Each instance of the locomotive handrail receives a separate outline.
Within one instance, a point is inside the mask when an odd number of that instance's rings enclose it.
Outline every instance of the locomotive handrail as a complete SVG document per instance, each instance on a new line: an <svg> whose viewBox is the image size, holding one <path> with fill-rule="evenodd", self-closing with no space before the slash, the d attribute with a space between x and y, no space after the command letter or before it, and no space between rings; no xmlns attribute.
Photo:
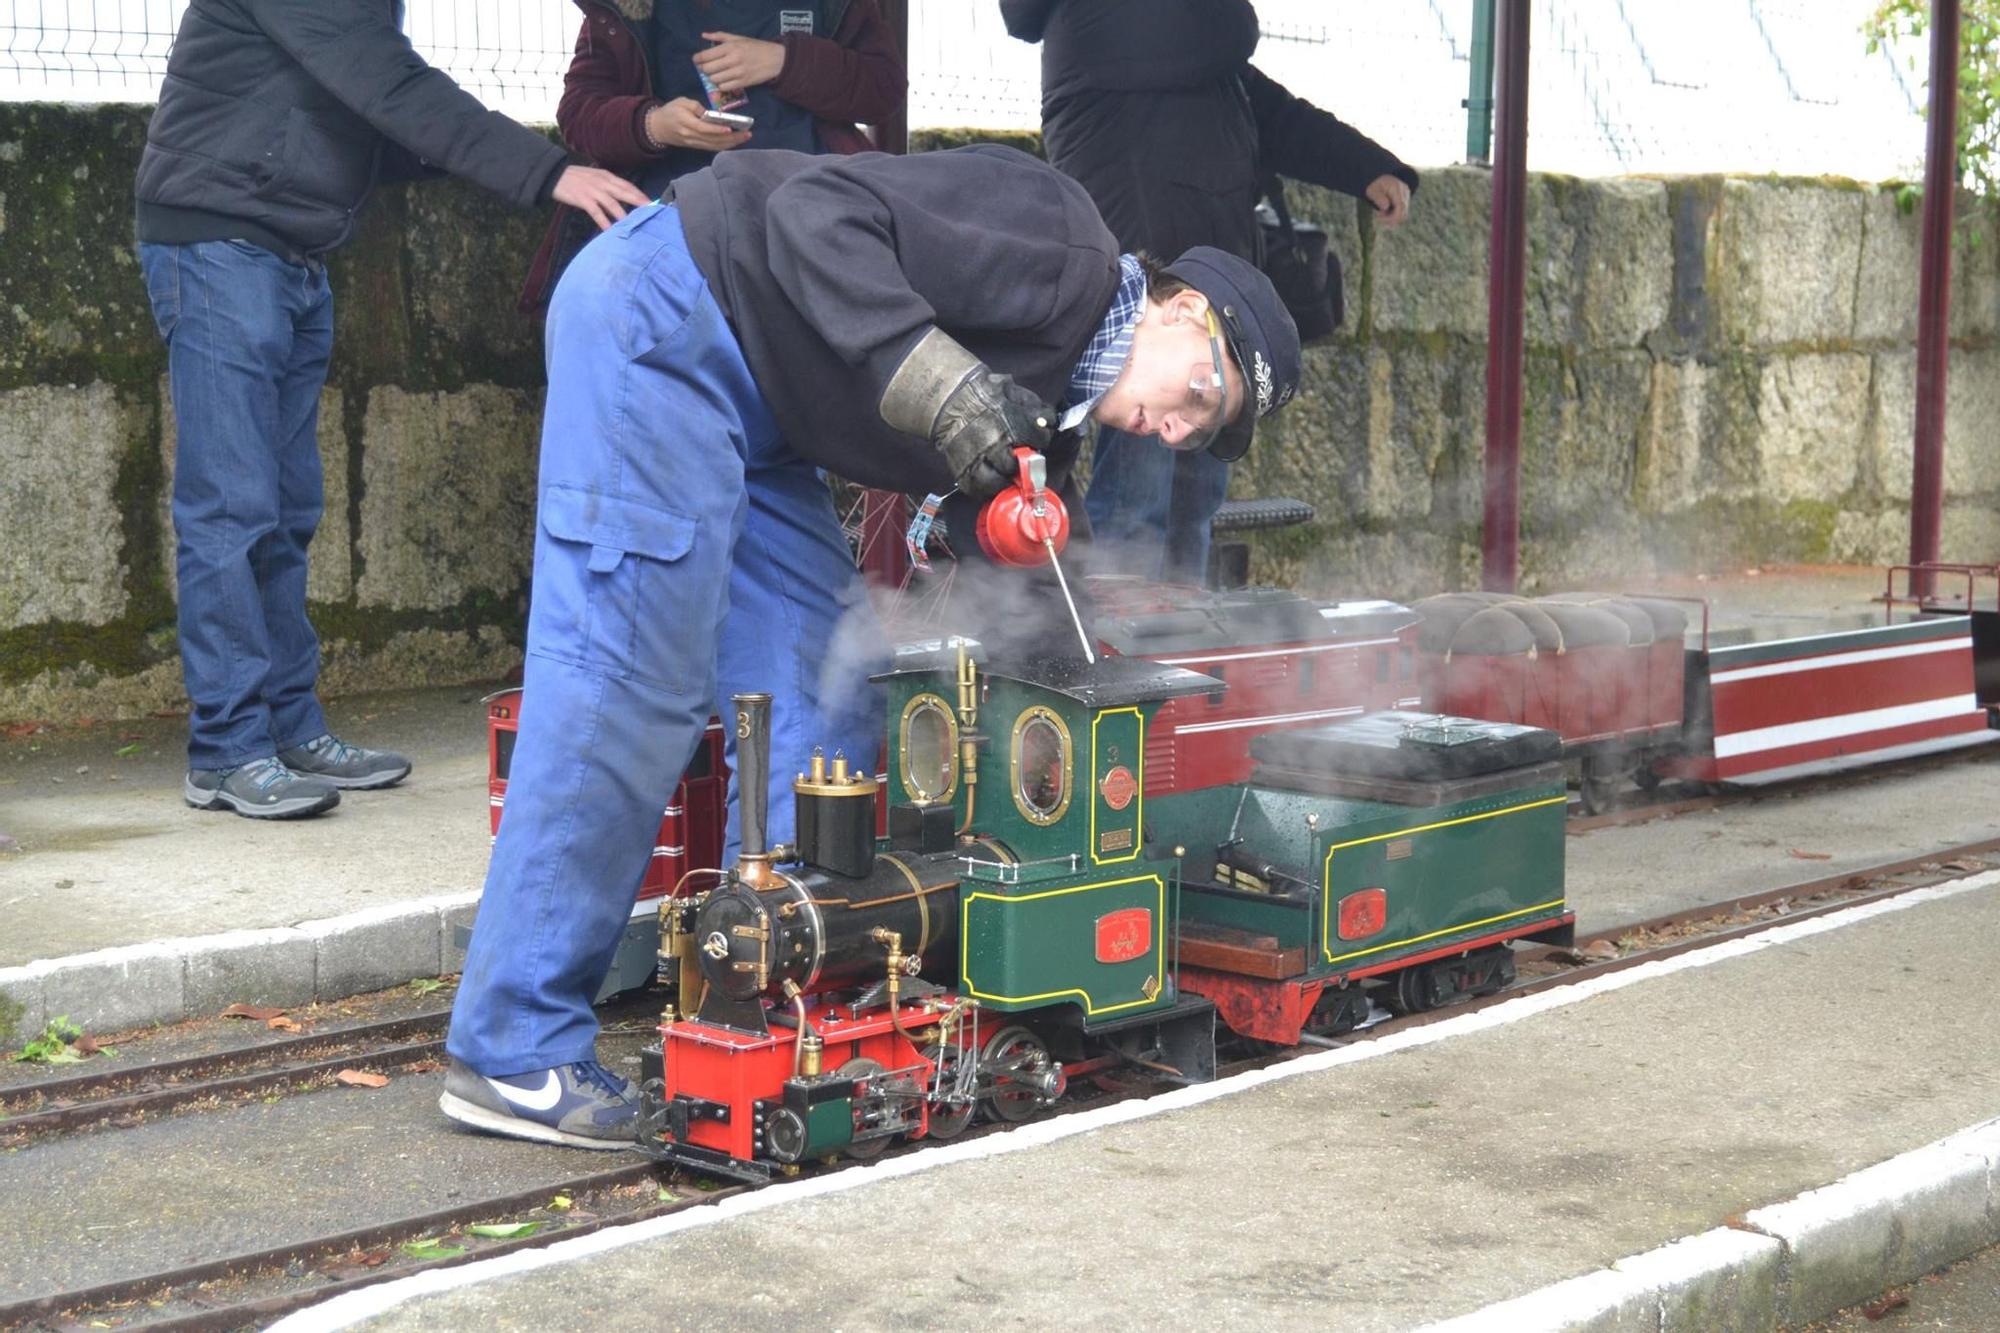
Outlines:
<svg viewBox="0 0 2000 1333"><path fill-rule="evenodd" d="M1077 852L1059 855L1024 861L990 861L968 855L957 858L966 866L968 875L976 873L992 882L1006 884L1022 883L1021 870L1031 867L1060 867L1059 873L1077 873L1081 856Z"/></svg>
<svg viewBox="0 0 2000 1333"><path fill-rule="evenodd" d="M1947 612L1961 609L1968 612L1975 607L1978 578L1991 575L1996 581L1996 609L2000 609L2000 564L1991 565L1951 562L1914 562L1889 566L1886 571L1883 600L1886 614L1892 614L1898 604L1915 606L1920 611ZM1940 605L1933 578L1923 580L1929 591L1918 591L1917 574L1932 576L1943 574L1963 577L1966 582L1962 606ZM1897 573L1904 573L1906 594L1900 597L1895 594Z"/></svg>
<svg viewBox="0 0 2000 1333"><path fill-rule="evenodd" d="M1709 651L1710 623L1712 604L1709 598L1703 597L1647 592L1645 593L1625 593L1620 595L1632 598L1646 598L1696 604L1702 608L1701 625L1701 651L1705 654Z"/></svg>

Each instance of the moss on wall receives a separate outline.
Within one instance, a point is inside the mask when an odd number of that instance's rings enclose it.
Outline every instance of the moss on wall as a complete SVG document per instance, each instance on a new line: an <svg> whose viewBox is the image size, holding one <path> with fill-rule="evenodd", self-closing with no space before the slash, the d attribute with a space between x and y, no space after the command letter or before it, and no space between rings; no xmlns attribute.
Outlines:
<svg viewBox="0 0 2000 1333"><path fill-rule="evenodd" d="M161 460L166 360L135 254L131 186L144 141L148 107L0 104L0 391L31 385L113 384L141 427L117 445L114 499L120 518L119 576L126 595L124 612L110 624L44 623L0 629L0 717L6 714L4 688L67 668L83 667L78 681L134 675L174 657L174 610L162 561L161 500L171 484ZM335 346L327 383L341 396L347 447L346 512L328 517L319 540L347 540L356 569L366 447L364 423L370 390L379 385L447 392L482 383L536 390L542 382L539 321L516 313L515 298L548 219L547 211L517 212L468 185L443 182L380 190L353 239L329 264L336 316ZM373 649L410 630L433 629L469 634L496 629L518 642L523 629L523 585L479 589L445 611L390 613L356 599L311 604L321 636ZM0 558L33 559L0 532Z"/></svg>
<svg viewBox="0 0 2000 1333"><path fill-rule="evenodd" d="M1914 219L1867 201L1851 232L1843 221L1876 187L1840 179L1677 177L1635 182L1535 176L1528 196L1533 268L1523 391L1523 556L1527 580L1549 583L1640 571L1634 559L1681 570L1852 555L1894 528L1907 498L1882 480L1908 409L1871 369L1867 402L1798 403L1787 396L1846 380L1787 359L1860 354L1892 367L1910 355L1905 326L1858 315L1914 295ZM1429 171L1409 227L1381 231L1358 201L1302 186L1291 195L1296 214L1327 226L1347 272L1348 326L1310 355L1302 400L1259 432L1258 453L1237 470L1239 487L1304 498L1319 510L1314 524L1256 538L1254 572L1317 592L1415 596L1470 579L1477 566L1484 413L1486 177L1463 168ZM0 720L8 716L9 688L59 672L110 683L164 671L176 648L161 525L164 356L132 247L131 183L145 135L146 108L0 104L0 390L111 384L120 406L112 482L119 547L112 623L47 622L0 629ZM319 540L346 542L352 590L384 583L364 577L364 549L384 549L363 515L408 511L366 502L370 478L399 476L369 432L386 386L439 400L401 410L449 412L446 400L487 385L535 396L543 381L539 321L518 314L514 302L548 214L514 212L467 185L434 183L382 191L330 268L337 313L330 379L343 443L345 509L328 515ZM1959 508L2000 507L2000 400L1978 376L2000 352L2000 202L1966 202L1954 264L1953 476L1973 476L1987 491L1952 491ZM500 570L444 609L392 612L354 592L310 607L324 639L342 644L343 680L365 681L370 658L416 636L478 646L461 660L491 663L497 637L520 642L525 583ZM1841 414L1872 423L1835 498L1780 502L1766 490L1821 463L1844 469L1851 435L1812 428ZM913 135L918 151L995 142L1040 155L1039 134L946 128ZM1807 222L1857 270L1847 298L1827 301L1829 263L1778 232ZM436 431L475 469L495 418L475 432ZM0 560L33 561L31 539L0 530ZM514 511L462 516L498 534L521 526ZM530 429L487 443L517 465ZM1957 551L1950 558L1992 560L2000 551Z"/></svg>

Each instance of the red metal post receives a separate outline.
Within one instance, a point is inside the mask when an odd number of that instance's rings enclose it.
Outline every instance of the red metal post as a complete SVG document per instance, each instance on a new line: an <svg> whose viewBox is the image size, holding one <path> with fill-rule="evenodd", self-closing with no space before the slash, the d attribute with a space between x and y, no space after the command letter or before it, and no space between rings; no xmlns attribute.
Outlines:
<svg viewBox="0 0 2000 1333"><path fill-rule="evenodd" d="M1928 594L1930 579L1920 566L1938 561L1944 488L1944 434L1947 379L1951 232L1956 184L1956 117L1960 30L1960 0L1932 0L1927 147L1923 204L1910 550L1912 596Z"/></svg>
<svg viewBox="0 0 2000 1333"><path fill-rule="evenodd" d="M1519 482L1525 258L1525 163L1527 128L1530 0L1500 0L1496 28L1496 86L1489 271L1489 316L1482 542L1482 586L1489 591L1514 592L1518 578Z"/></svg>
<svg viewBox="0 0 2000 1333"><path fill-rule="evenodd" d="M909 568L904 535L909 517L905 496L891 491L867 490L864 500L860 564L866 582L879 587L899 588ZM900 154L908 150L908 102L906 89L903 106L894 118L875 128L877 145L885 152ZM898 49L907 67L909 51L909 0L883 0L882 13L895 35Z"/></svg>

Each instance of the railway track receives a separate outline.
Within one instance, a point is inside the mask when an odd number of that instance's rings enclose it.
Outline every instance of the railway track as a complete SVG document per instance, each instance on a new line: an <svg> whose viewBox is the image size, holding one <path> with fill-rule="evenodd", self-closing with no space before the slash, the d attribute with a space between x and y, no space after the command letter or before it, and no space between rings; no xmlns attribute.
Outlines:
<svg viewBox="0 0 2000 1333"><path fill-rule="evenodd" d="M747 1188L680 1175L651 1162L630 1162L514 1193L493 1195L348 1231L0 1305L0 1329L108 1326L203 1332L257 1326L336 1294L427 1268L457 1265L715 1202ZM1306 1048L1246 1050L1222 1066L1225 1074L1293 1058L1314 1046L1365 1043L1401 1030L1860 904L1885 899L2000 865L2000 839L1988 839L1631 924L1579 939L1573 948L1520 950L1521 980L1496 995L1430 1012L1403 1016L1336 1039L1316 1038ZM40 1134L68 1134L196 1105L222 1104L253 1089L311 1088L327 1068L398 1067L437 1049L444 1015L438 1012L269 1044L258 1049L10 1089L2 1106L34 1094L51 1104L0 1124L14 1134L27 1122ZM1097 1091L1065 1102L1066 1112L1153 1093L1167 1084L1153 1075L1125 1070L1097 1080ZM1008 1126L989 1124L972 1132L1000 1132ZM924 1151L915 1143L893 1151Z"/></svg>

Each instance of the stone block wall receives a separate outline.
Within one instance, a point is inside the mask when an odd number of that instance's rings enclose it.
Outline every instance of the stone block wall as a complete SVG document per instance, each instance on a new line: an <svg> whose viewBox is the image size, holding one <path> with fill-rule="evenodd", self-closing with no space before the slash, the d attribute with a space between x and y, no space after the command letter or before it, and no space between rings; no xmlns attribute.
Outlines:
<svg viewBox="0 0 2000 1333"><path fill-rule="evenodd" d="M1774 562L1894 563L1907 557L1920 219L1889 189L1838 181L1708 177L1594 180L1535 175L1530 182L1521 512L1523 581L1530 590L1600 582L1631 586L1651 574ZM1302 189L1297 208L1329 227L1348 267L1349 322L1331 342L1307 351L1307 389L1235 472L1239 494L1292 494L1318 506L1316 523L1261 542L1255 575L1315 591L1414 595L1477 582L1483 447L1489 176L1481 170L1427 170L1408 225L1380 230L1353 199ZM1943 553L1948 560L2000 561L2000 204L1960 196L1954 261Z"/></svg>
<svg viewBox="0 0 2000 1333"><path fill-rule="evenodd" d="M470 187L429 183L383 191L369 207L358 237L331 265L336 316L335 351L318 423L327 505L309 568L309 603L325 646L325 685L332 691L497 678L517 664L533 532L533 499L543 379L539 327L513 305L547 215L518 213ZM174 559L169 504L176 435L164 359L132 245L132 183L147 120L145 108L0 104L0 720L102 717L184 707L174 633Z"/></svg>
<svg viewBox="0 0 2000 1333"><path fill-rule="evenodd" d="M1650 573L1774 561L1897 561L1907 545L1918 228L1890 191L1843 182L1732 178L1582 180L1538 175L1530 180L1522 557L1529 586L1635 582ZM519 662L542 386L539 328L513 305L544 222L456 184L384 191L333 266L337 343L319 425L328 503L308 582L331 691L493 678ZM175 439L164 361L131 246L131 181L144 135L145 109L0 104L0 720L108 716L181 706L168 501ZM1483 431L1489 178L1479 170L1428 170L1408 226L1382 231L1352 199L1299 188L1296 210L1328 227L1344 264L1349 325L1308 357L1306 388L1235 473L1239 493L1296 495L1318 507L1315 524L1258 539L1255 576L1313 591L1415 596L1477 580ZM2000 560L2000 207L1963 199L1956 252L1944 551L1949 559ZM934 133L926 148L981 137Z"/></svg>

